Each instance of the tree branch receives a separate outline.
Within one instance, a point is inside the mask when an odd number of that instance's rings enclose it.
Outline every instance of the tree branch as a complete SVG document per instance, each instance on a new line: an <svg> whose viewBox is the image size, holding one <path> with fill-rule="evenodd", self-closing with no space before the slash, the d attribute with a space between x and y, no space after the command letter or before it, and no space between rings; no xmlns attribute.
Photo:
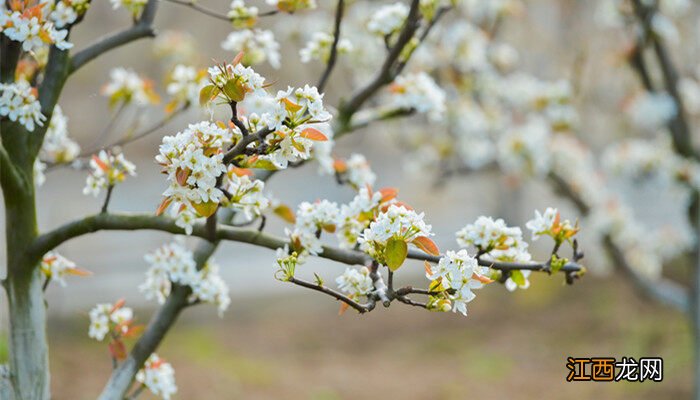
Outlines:
<svg viewBox="0 0 700 400"><path fill-rule="evenodd" d="M121 31L105 36L77 53L72 57L69 73L70 75L82 67L90 61L111 50L139 39L142 38L155 36L153 24L157 10L158 0L148 0L148 1L138 21L131 27Z"/></svg>
<svg viewBox="0 0 700 400"><path fill-rule="evenodd" d="M340 293L324 286L315 284L301 279L296 278L292 276L287 279L287 282L323 293L328 295L336 299L345 303L356 310L361 314L371 311L374 307L369 305L363 305Z"/></svg>
<svg viewBox="0 0 700 400"><path fill-rule="evenodd" d="M420 0L412 0L410 10L403 27L394 45L389 52L379 72L372 81L351 96L350 100L340 105L340 115L341 123L348 123L353 114L370 98L381 88L392 81L395 77L394 67L400 56L404 48L414 36L418 28L420 16L419 9Z"/></svg>
<svg viewBox="0 0 700 400"><path fill-rule="evenodd" d="M335 17L334 36L330 51L329 58L325 69L317 85L317 88L320 93L323 93L325 87L328 79L335 65L337 57L337 47L340 39L341 27L345 5L343 0L338 0Z"/></svg>

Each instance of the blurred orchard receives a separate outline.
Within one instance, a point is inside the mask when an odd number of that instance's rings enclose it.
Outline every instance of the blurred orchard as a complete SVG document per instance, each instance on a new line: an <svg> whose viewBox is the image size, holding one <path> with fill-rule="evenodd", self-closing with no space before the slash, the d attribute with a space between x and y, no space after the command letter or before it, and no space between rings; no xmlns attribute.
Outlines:
<svg viewBox="0 0 700 400"><path fill-rule="evenodd" d="M0 316L0 398L18 400L60 398L356 398L395 394L404 398L540 397L700 397L700 156L695 125L700 121L700 69L696 68L699 8L689 0L414 0L392 1L328 0L235 0L229 3L188 0L9 0L0 2L0 179L4 200L4 294ZM665 357L664 383L565 383L567 356ZM227 356L233 347L248 356Z"/></svg>

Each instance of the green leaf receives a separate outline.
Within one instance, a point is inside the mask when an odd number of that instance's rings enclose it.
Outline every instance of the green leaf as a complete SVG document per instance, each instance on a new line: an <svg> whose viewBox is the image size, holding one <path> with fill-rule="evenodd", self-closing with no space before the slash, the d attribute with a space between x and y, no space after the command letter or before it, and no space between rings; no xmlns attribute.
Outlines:
<svg viewBox="0 0 700 400"><path fill-rule="evenodd" d="M560 271L568 261L568 259L566 258L560 258L553 254L551 258L550 264L550 268L552 273L556 273Z"/></svg>
<svg viewBox="0 0 700 400"><path fill-rule="evenodd" d="M511 272L510 277L518 286L522 286L526 285L526 279L525 277L520 270L514 270L512 271Z"/></svg>
<svg viewBox="0 0 700 400"><path fill-rule="evenodd" d="M384 254L387 265L392 271L398 270L402 265L407 257L408 247L406 242L402 240L398 239L392 238L387 243Z"/></svg>
<svg viewBox="0 0 700 400"><path fill-rule="evenodd" d="M199 98L200 105L204 106L208 104L218 93L218 89L216 86L212 85L208 85L203 87L200 91Z"/></svg>
<svg viewBox="0 0 700 400"><path fill-rule="evenodd" d="M238 102L242 101L244 98L246 93L245 88L238 80L234 79L229 79L226 83L223 88L224 93L231 101Z"/></svg>

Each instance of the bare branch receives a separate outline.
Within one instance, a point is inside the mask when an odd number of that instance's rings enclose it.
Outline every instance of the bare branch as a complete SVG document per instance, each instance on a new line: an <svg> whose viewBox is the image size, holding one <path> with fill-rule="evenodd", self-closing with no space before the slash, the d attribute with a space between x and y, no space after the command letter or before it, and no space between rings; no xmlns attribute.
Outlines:
<svg viewBox="0 0 700 400"><path fill-rule="evenodd" d="M149 0L144 9L138 21L131 27L121 31L102 37L92 44L75 54L72 58L69 73L71 74L79 69L90 61L107 52L121 46L142 38L155 36L153 24L157 10L158 0Z"/></svg>
<svg viewBox="0 0 700 400"><path fill-rule="evenodd" d="M341 26L345 5L343 0L338 0L335 17L334 34L333 41L331 47L328 61L325 69L317 85L317 88L320 93L323 93L325 87L328 79L335 65L337 57L337 49L340 38L341 30Z"/></svg>
<svg viewBox="0 0 700 400"><path fill-rule="evenodd" d="M203 14L221 20L225 21L230 22L234 21L240 18L232 18L225 14L219 12L200 5L193 0L189 1L185 0L160 0L167 2L184 6L190 8ZM272 10L257 14L261 17L271 16L277 14L279 10Z"/></svg>
<svg viewBox="0 0 700 400"><path fill-rule="evenodd" d="M320 292L328 295L334 298L347 304L362 314L369 311L374 307L367 305L363 305L338 292L321 285L319 285L303 280L293 277L289 277L287 281L296 285L300 286Z"/></svg>

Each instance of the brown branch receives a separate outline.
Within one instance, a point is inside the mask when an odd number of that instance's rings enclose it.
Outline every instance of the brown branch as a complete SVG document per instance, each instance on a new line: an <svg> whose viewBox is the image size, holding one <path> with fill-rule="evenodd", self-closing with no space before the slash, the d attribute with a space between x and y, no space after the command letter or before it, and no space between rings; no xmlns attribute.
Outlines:
<svg viewBox="0 0 700 400"><path fill-rule="evenodd" d="M118 32L110 34L99 39L91 45L75 54L72 58L69 70L70 75L92 60L105 53L116 48L142 38L155 36L153 24L157 10L158 0L149 0L137 22L133 26Z"/></svg>
<svg viewBox="0 0 700 400"><path fill-rule="evenodd" d="M224 21L231 22L241 18L232 18L227 15L200 5L194 1L180 0L161 0L170 3L176 4L190 8L203 14ZM278 13L278 10L272 10L257 14L257 16L260 17L272 16Z"/></svg>
<svg viewBox="0 0 700 400"><path fill-rule="evenodd" d="M337 49L341 33L341 26L345 5L343 0L338 0L335 17L334 36L330 51L329 58L325 69L317 85L317 89L322 94L329 78L336 63L338 50Z"/></svg>
<svg viewBox="0 0 700 400"><path fill-rule="evenodd" d="M289 277L287 281L296 285L300 286L320 292L328 295L342 302L347 304L356 310L361 314L371 311L374 307L367 305L363 305L340 293L324 286L315 284L310 282L293 277Z"/></svg>

